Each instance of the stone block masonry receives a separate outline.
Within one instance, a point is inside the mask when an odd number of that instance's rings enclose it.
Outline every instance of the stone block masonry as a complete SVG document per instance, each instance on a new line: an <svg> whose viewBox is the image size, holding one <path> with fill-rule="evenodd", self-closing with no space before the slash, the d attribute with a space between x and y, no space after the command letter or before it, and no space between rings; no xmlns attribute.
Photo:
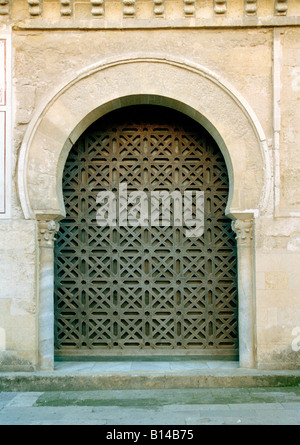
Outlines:
<svg viewBox="0 0 300 445"><path fill-rule="evenodd" d="M300 363L298 334L300 329L300 151L299 115L300 111L300 9L298 0L233 0L229 1L171 0L93 0L89 1L31 0L0 0L0 358L0 371L52 371L54 366L53 337L53 290L55 233L61 220L65 218L65 208L61 183L66 159L72 147L86 129L109 112L129 106L152 105L163 107L166 114L173 109L195 120L213 137L224 157L229 179L229 195L224 218L230 218L235 232L238 263L237 277L239 298L239 367L266 370L298 370ZM212 235L218 244L218 233Z"/></svg>

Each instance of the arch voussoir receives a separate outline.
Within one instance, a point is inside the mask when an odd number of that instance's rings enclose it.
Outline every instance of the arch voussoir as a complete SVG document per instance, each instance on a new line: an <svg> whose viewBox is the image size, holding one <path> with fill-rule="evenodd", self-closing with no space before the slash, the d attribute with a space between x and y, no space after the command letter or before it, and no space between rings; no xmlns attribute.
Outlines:
<svg viewBox="0 0 300 445"><path fill-rule="evenodd" d="M177 61L156 57L143 58L129 57L124 59L111 61L87 68L74 79L53 95L37 113L27 131L21 150L18 178L20 200L26 218L34 218L39 213L64 216L64 207L60 190L62 171L66 157L72 145L86 128L94 121L108 112L126 105L151 103L177 109L195 119L209 131L219 145L226 161L231 183L227 212L230 216L237 212L263 209L269 195L270 185L270 164L265 146L265 137L255 115L242 97L226 82L204 68L189 64L185 61ZM245 178L248 174L254 176L256 187L249 190ZM261 159L255 166L249 164L250 158Z"/></svg>

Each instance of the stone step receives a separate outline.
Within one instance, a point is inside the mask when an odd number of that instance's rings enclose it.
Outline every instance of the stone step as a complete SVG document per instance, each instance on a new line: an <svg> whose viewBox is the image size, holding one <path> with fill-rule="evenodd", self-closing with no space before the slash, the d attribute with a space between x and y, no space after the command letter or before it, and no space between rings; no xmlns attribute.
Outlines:
<svg viewBox="0 0 300 445"><path fill-rule="evenodd" d="M52 391L109 390L142 389L170 389L203 388L272 387L300 386L300 370L272 371L236 368L238 369L227 369L179 371L77 371L66 371L62 370L49 372L30 372L0 373L0 391Z"/></svg>

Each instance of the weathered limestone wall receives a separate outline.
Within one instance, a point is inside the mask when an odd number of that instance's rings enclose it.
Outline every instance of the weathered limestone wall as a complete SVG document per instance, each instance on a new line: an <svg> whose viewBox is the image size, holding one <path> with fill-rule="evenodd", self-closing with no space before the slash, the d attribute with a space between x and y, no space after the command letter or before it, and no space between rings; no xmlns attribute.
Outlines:
<svg viewBox="0 0 300 445"><path fill-rule="evenodd" d="M299 368L299 359L300 331L299 322L300 318L299 289L299 276L300 264L299 241L300 227L299 218L280 218L273 220L265 218L258 221L255 238L256 248L256 295L257 329L257 360L260 368Z"/></svg>
<svg viewBox="0 0 300 445"><path fill-rule="evenodd" d="M261 367L285 367L287 362L290 367L299 367L300 355L300 286L300 182L300 130L299 126L300 108L300 29L274 29L274 45L273 96L274 100L273 111L273 124L274 134L273 138L274 192L274 217L260 219L256 232L256 270L257 306L257 345L258 361Z"/></svg>
<svg viewBox="0 0 300 445"><path fill-rule="evenodd" d="M62 10L62 4L58 1L29 2L21 0L1 3L0 32L10 33L12 40L12 169L11 216L0 219L0 370L34 370L38 363L40 289L38 235L37 222L33 219L25 219L21 206L17 173L20 162L21 145L35 117L41 113L60 85L66 85L86 68L108 60L117 60L139 54L146 56L183 60L211 71L222 81L230 83L254 112L264 132L269 166L263 165L263 157L252 156L252 150L236 147L234 155L239 162L239 171L233 172L236 178L243 176L243 189L240 200L250 202L261 185L260 169L265 172L263 189L273 186L263 209L256 207L253 239L254 247L255 333L257 366L261 368L297 368L300 364L297 337L300 333L300 129L300 14L298 1L275 2L270 0L217 2L209 1L201 2L162 1L163 12L154 11L154 3L149 0L133 2L135 10L131 14L122 1L103 1L103 11L96 11L96 1L73 1ZM112 78L108 70L104 70L98 88L99 99L113 82L122 96L122 86L136 78L133 66L132 77L124 69L122 79ZM45 169L51 169L54 161L50 151L43 150L39 161ZM78 91L79 96L70 107L75 109L82 99L94 106L98 99L88 97L85 91ZM161 85L148 85L153 91L164 83L167 92L169 80L161 66L157 80ZM226 127L222 128L222 109L227 110L227 104L220 100L217 120L220 124L221 136L228 134ZM200 95L194 83L190 90L191 99ZM62 114L58 120L67 118ZM247 159L240 154L247 153ZM246 133L245 140L250 140Z"/></svg>
<svg viewBox="0 0 300 445"><path fill-rule="evenodd" d="M18 219L14 219L10 221L0 221L0 253L1 257L0 270L1 281L0 298L0 324L2 331L2 343L0 353L1 370L12 369L22 371L33 370L37 362L37 339L36 335L37 329L36 317L38 310L36 286L36 280L37 248L35 232L35 222Z"/></svg>

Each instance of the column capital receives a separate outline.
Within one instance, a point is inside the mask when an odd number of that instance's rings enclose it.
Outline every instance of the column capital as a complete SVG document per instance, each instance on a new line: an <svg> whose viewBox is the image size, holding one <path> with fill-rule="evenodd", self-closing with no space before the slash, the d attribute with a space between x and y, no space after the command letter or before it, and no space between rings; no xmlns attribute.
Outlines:
<svg viewBox="0 0 300 445"><path fill-rule="evenodd" d="M59 225L57 221L53 220L41 220L39 221L38 222L38 240L41 247L53 247L55 238L55 235L59 229Z"/></svg>
<svg viewBox="0 0 300 445"><path fill-rule="evenodd" d="M232 222L232 228L236 235L236 238L239 244L250 244L253 238L252 233L253 235L253 220L252 218L250 219L236 219L236 220Z"/></svg>

